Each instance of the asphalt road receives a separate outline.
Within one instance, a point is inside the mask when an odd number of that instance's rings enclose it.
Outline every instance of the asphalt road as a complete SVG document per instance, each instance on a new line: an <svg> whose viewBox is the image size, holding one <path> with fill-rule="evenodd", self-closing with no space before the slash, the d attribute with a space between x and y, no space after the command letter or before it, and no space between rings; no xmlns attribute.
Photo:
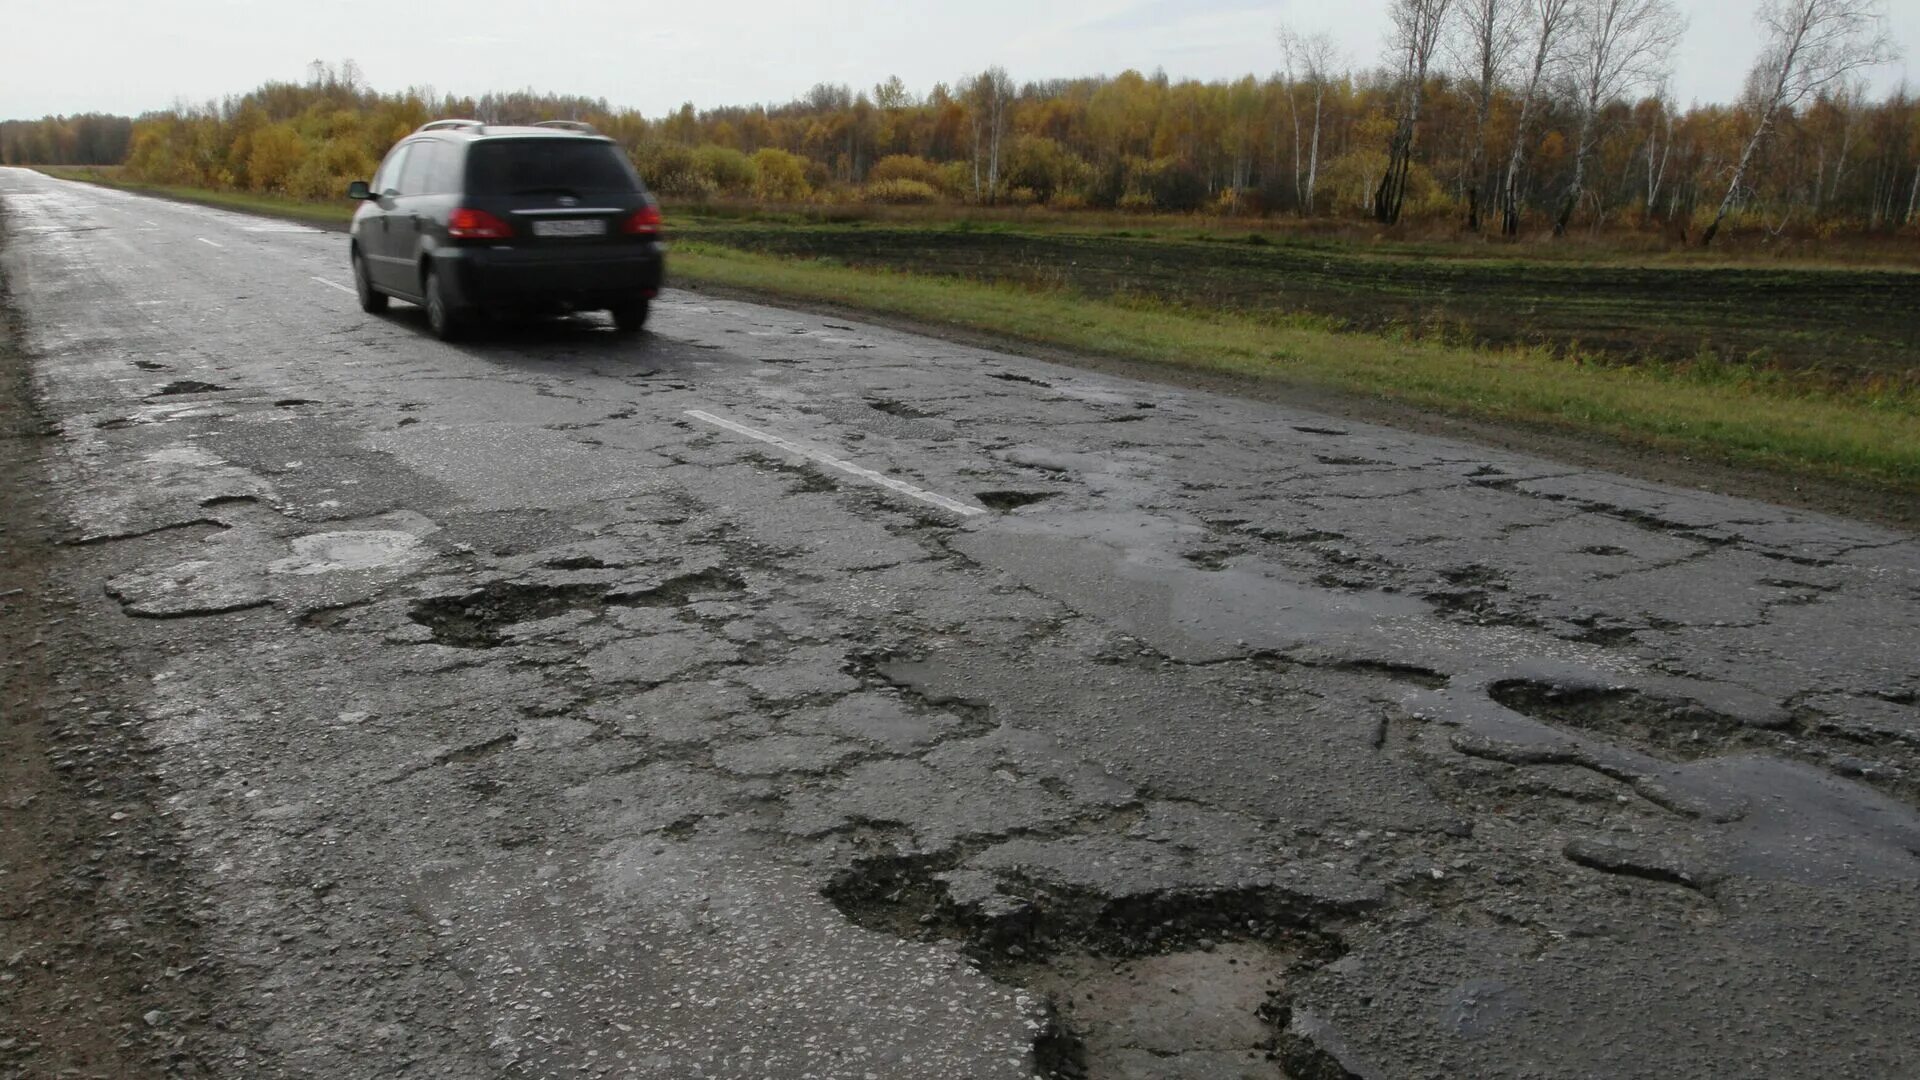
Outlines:
<svg viewBox="0 0 1920 1080"><path fill-rule="evenodd" d="M548 1076L723 1077L1887 1077L1920 1075L1920 547L1899 532L1256 403L1120 379L827 317L669 291L645 336L620 339L597 317L503 329L457 348L431 340L415 308L372 318L354 304L340 235L1 170L6 268L56 443L50 466L67 542L61 572L105 672L55 707L104 711L164 782L155 806L180 839L216 998L186 1039L194 1069L232 1077Z"/></svg>

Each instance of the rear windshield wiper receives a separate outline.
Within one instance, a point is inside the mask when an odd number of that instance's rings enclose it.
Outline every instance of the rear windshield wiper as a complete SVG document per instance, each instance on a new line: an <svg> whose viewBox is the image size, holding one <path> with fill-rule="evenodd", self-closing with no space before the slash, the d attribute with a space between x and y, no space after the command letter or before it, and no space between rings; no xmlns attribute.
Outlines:
<svg viewBox="0 0 1920 1080"><path fill-rule="evenodd" d="M553 194L577 196L578 192L571 187L559 186L539 186L516 189L508 193L514 196L540 194Z"/></svg>

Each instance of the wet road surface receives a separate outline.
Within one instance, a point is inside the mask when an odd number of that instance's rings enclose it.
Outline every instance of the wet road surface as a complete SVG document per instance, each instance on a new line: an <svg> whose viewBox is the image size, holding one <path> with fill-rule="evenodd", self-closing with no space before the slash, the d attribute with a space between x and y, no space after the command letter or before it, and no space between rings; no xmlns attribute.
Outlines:
<svg viewBox="0 0 1920 1080"><path fill-rule="evenodd" d="M102 665L71 677L71 709L109 709L171 793L157 806L183 837L219 999L193 1038L204 1073L237 1076L1027 1077L1885 1077L1920 1073L1920 543L1902 533L1269 405L1124 380L822 316L669 291L645 336L617 338L596 314L441 345L410 306L376 318L356 309L340 235L1 170L6 272L57 442L51 466L69 546L62 571Z"/></svg>

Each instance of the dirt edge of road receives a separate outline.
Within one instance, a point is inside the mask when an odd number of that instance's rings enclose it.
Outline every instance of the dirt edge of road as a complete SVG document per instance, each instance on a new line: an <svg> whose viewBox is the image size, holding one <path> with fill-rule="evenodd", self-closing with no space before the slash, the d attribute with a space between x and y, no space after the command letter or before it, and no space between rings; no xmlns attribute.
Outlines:
<svg viewBox="0 0 1920 1080"><path fill-rule="evenodd" d="M197 945L196 920L187 891L181 837L165 813L163 784L147 763L147 748L136 718L117 698L116 683L127 674L81 627L89 605L62 582L63 549L57 543L44 460L54 436L37 404L19 314L11 305L4 263L0 263L0 1080L34 1077L173 1077L206 1075L193 1034L203 1022L215 975ZM0 252L5 249L7 222L0 213Z"/></svg>
<svg viewBox="0 0 1920 1080"><path fill-rule="evenodd" d="M1909 532L1920 532L1920 502L1891 496L1886 491L1819 480L1805 480L1755 468L1669 455L1590 434L1440 413L1385 400L1293 383L1194 370L1069 350L1050 345L954 326L932 325L863 308L792 298L773 292L701 283L673 283L669 258L669 285L717 298L779 305L794 310L848 319L979 348L1012 353L1121 378L1311 410L1349 420L1480 444L1498 450L1541 457L1579 468L1613 472L1635 479L1756 500L1881 524Z"/></svg>

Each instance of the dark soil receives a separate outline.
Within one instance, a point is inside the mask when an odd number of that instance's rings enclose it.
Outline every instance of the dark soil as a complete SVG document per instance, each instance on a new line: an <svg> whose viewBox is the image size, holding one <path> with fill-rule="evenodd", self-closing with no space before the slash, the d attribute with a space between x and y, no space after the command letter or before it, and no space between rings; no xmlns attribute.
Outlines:
<svg viewBox="0 0 1920 1080"><path fill-rule="evenodd" d="M833 258L848 264L1069 289L1094 297L1147 297L1194 307L1260 314L1304 314L1356 331L1403 331L1477 344L1529 343L1608 360L1693 360L1702 356L1813 372L1841 381L1888 372L1911 381L1920 365L1920 274L1896 271L1746 268L1641 267L1434 257L1369 251L1352 244L1171 239L1122 234L1101 236L977 230L695 222L676 228L676 236L780 255Z"/></svg>
<svg viewBox="0 0 1920 1080"><path fill-rule="evenodd" d="M200 1003L213 975L199 957L193 913L187 908L177 832L161 811L160 784L142 762L145 748L132 717L115 701L113 655L79 629L89 605L61 585L61 568L73 552L55 544L41 456L52 439L36 407L19 325L7 300L4 264L0 264L0 1078L204 1076L189 1035L203 1019Z"/></svg>

